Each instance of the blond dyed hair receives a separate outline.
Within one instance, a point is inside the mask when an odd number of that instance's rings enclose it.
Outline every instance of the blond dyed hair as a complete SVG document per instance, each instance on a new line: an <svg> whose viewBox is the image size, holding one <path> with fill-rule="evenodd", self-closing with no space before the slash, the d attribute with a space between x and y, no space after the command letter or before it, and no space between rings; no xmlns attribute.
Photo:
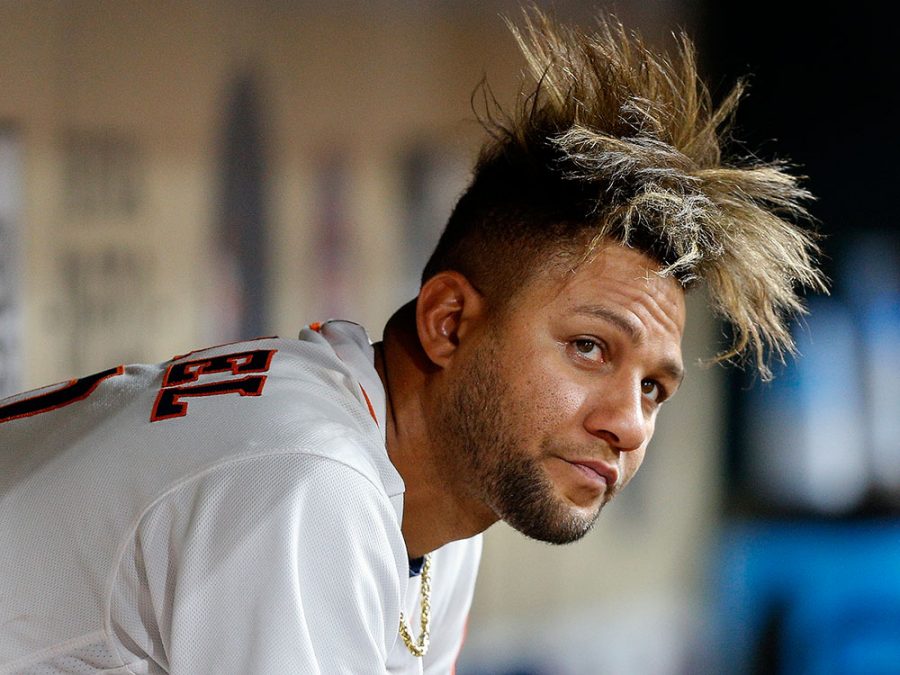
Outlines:
<svg viewBox="0 0 900 675"><path fill-rule="evenodd" d="M553 247L577 247L582 263L609 240L641 250L661 264L660 274L675 276L686 289L705 282L713 309L733 326L733 344L714 358L718 361L752 358L764 380L771 376L770 357L781 360L795 349L787 321L805 311L798 287L825 291L825 280L816 263L816 234L795 224L811 220L803 203L812 197L782 163L723 160L724 139L744 87L740 81L717 107L699 76L692 41L682 32L673 55L653 51L637 33L628 31L617 20L601 14L592 33L559 24L537 9L525 10L522 28L509 25L525 58L532 83L510 115L504 112L485 87L485 125L492 137L481 152L470 187L459 202L423 278L443 269L459 269L489 291L511 294L548 256Z"/></svg>

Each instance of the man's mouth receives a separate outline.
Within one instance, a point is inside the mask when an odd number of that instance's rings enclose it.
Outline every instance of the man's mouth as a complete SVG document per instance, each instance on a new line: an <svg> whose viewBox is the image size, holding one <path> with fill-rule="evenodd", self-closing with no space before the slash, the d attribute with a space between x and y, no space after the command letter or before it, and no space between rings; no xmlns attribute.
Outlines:
<svg viewBox="0 0 900 675"><path fill-rule="evenodd" d="M616 467L603 461L591 459L571 459L566 461L578 469L590 480L596 482L602 482L605 486L607 491L612 490L617 485L618 479L618 471Z"/></svg>

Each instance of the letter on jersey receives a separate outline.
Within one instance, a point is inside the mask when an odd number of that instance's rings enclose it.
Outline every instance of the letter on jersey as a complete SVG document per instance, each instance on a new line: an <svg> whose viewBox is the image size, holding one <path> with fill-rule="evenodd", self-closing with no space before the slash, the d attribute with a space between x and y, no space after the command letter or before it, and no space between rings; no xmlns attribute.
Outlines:
<svg viewBox="0 0 900 675"><path fill-rule="evenodd" d="M45 393L25 398L0 407L0 423L58 409L86 398L106 379L123 374L124 366L119 366L92 375L68 382L65 386Z"/></svg>
<svg viewBox="0 0 900 675"><path fill-rule="evenodd" d="M193 397L210 396L234 393L244 396L258 396L262 394L266 379L266 375L248 375L237 378L229 378L196 384L187 384L197 382L201 376L226 372L230 375L243 375L247 373L263 373L269 370L272 358L277 350L253 350L208 358L173 363L167 369L150 418L151 422L185 416L188 411L188 403L182 399Z"/></svg>

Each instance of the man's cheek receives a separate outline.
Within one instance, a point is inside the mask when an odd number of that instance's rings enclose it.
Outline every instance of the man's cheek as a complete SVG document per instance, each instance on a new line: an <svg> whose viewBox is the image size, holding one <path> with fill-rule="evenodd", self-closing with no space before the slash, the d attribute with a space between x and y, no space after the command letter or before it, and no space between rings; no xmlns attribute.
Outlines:
<svg viewBox="0 0 900 675"><path fill-rule="evenodd" d="M621 471L622 471L618 487L618 491L625 487L633 478L642 464L645 454L646 446L636 450L625 453L622 459Z"/></svg>

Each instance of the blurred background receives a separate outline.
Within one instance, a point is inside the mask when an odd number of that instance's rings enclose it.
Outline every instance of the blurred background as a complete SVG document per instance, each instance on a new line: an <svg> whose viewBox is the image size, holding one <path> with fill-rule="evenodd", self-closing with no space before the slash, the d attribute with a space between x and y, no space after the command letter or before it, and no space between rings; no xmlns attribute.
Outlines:
<svg viewBox="0 0 900 675"><path fill-rule="evenodd" d="M518 17L518 3L495 0L244 1L23 0L0 2L0 395L90 373L120 362L159 361L203 345L259 335L291 336L312 320L343 316L364 323L375 340L390 312L415 294L419 272L469 172L482 135L469 99L485 75L501 103L515 100L522 64L501 16ZM811 208L822 232L832 295L808 299L812 312L794 328L801 354L768 386L737 369L691 367L681 394L667 405L643 470L582 543L560 549L532 542L500 525L491 529L458 675L661 675L695 673L900 674L900 263L894 198L898 188L898 30L882 4L859 2L839 10L764 0L748 3L676 0L616 3L538 2L571 22L589 25L595 7L606 7L661 47L680 26L694 36L712 92L721 99L736 78L750 74L750 92L736 120L734 155L791 160L818 198ZM702 294L691 298L684 350L688 364L715 353L724 331L705 311Z"/></svg>

